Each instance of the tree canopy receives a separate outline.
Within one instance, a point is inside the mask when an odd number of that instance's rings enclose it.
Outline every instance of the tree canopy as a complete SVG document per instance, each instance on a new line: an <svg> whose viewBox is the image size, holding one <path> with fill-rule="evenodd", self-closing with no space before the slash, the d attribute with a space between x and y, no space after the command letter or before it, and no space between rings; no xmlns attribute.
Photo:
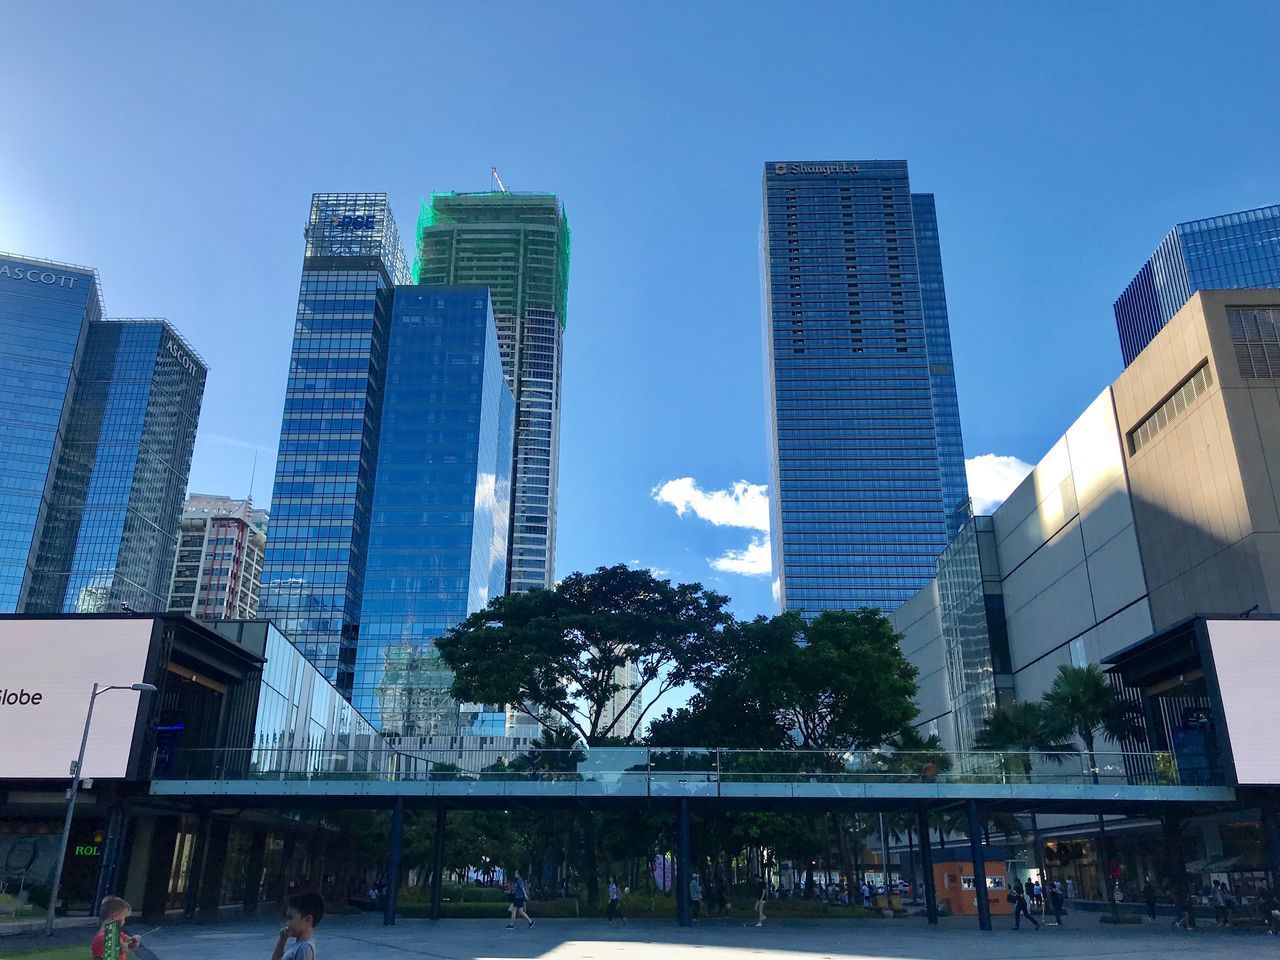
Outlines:
<svg viewBox="0 0 1280 960"><path fill-rule="evenodd" d="M553 589L499 597L436 642L442 658L454 673L451 694L462 701L510 704L536 718L546 729L571 728L589 745L634 738L657 699L675 687L708 683L729 657L726 630L733 620L726 610L728 598L696 584L673 584L644 571L617 565L567 577ZM626 683L628 668L635 680Z"/></svg>

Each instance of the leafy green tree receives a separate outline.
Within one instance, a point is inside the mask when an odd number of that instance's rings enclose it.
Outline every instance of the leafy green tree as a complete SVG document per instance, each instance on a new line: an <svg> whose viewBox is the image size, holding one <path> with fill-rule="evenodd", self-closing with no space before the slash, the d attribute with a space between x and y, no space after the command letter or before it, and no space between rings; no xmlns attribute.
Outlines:
<svg viewBox="0 0 1280 960"><path fill-rule="evenodd" d="M552 590L500 596L436 642L442 658L454 674L451 694L460 701L513 704L547 728L568 727L589 745L632 740L656 701L675 687L708 682L728 656L726 629L733 621L726 609L728 598L696 584L672 584L645 571L618 565L587 574L573 573ZM627 690L618 678L630 663L639 679ZM623 718L631 706L638 706L637 718L627 725ZM617 696L623 708L607 718L608 708Z"/></svg>

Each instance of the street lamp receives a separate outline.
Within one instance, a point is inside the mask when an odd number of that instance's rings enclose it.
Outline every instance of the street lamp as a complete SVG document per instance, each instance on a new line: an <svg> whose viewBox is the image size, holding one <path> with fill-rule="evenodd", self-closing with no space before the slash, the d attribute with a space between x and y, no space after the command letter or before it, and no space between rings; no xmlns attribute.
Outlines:
<svg viewBox="0 0 1280 960"><path fill-rule="evenodd" d="M117 685L101 687L95 681L91 695L78 756L71 769L72 781L67 796L67 806L54 878L50 894L46 918L45 935L51 937L54 932L55 911L68 843L74 810L75 799L82 777L82 768L93 712L94 703L97 696L111 690L130 690L140 692L155 692L158 688L153 684L140 682L125 686Z"/></svg>

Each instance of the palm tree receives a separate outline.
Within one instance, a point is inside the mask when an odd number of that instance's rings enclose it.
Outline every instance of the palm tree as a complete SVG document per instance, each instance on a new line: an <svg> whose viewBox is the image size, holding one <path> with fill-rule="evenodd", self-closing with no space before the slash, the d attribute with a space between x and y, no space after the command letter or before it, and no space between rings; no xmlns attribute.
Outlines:
<svg viewBox="0 0 1280 960"><path fill-rule="evenodd" d="M1043 697L1043 705L1048 710L1051 729L1056 728L1064 734L1077 736L1084 745L1093 782L1098 783L1095 743L1099 734L1112 741L1145 740L1145 732L1137 708L1123 701L1097 665L1077 667L1063 664L1051 687Z"/></svg>
<svg viewBox="0 0 1280 960"><path fill-rule="evenodd" d="M1115 742L1127 740L1145 741L1145 733L1137 709L1124 702L1109 683L1098 666L1076 667L1064 664L1042 701L1061 730L1079 738L1084 746L1092 779L1095 784L1099 781L1095 744L1098 735ZM1114 916L1118 917L1118 910L1108 872L1107 843L1104 817L1098 813L1099 843L1099 879Z"/></svg>
<svg viewBox="0 0 1280 960"><path fill-rule="evenodd" d="M999 708L989 715L975 737L975 745L978 749L1000 752L1012 752L1020 765L1023 776L1030 782L1033 768L1033 753L1042 754L1044 758L1058 764L1063 762L1063 754L1072 751L1072 746L1060 729L1056 729L1043 704L1037 701L1023 701Z"/></svg>

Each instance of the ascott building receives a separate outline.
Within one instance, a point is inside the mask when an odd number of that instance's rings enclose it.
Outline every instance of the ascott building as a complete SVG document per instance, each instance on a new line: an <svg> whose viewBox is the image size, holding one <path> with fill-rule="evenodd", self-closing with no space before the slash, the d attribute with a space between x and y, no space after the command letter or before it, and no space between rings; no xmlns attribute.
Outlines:
<svg viewBox="0 0 1280 960"><path fill-rule="evenodd" d="M920 670L917 727L940 736L951 751L971 751L984 719L998 706L1041 698L1063 664L1110 666L1118 689L1144 708L1150 748L1168 753L1171 775L1192 783L1208 769L1224 733L1213 719L1223 697L1208 663L1208 623L1280 614L1280 290L1200 290L1162 327L1113 384L1104 389L993 515L972 517L937 561L937 577L891 615L907 655ZM1265 860L1257 815L1246 810L1204 818L1188 828L1188 867L1206 880L1217 875L1248 894ZM1140 890L1145 875L1155 875L1160 829L1153 821L1117 821L1113 857L1121 882ZM1076 858L1081 895L1098 896L1092 839L1084 835ZM1151 649L1171 650L1180 643L1178 658L1194 665L1166 677L1149 659ZM1081 836L1094 826L1041 822L1048 838ZM1262 624L1273 643L1280 644L1280 623ZM1138 744L1107 744L1106 750L1138 749Z"/></svg>
<svg viewBox="0 0 1280 960"><path fill-rule="evenodd" d="M145 918L215 912L224 907L251 911L279 900L291 880L330 891L338 875L333 825L317 815L285 816L266 810L203 811L168 803L148 795L152 779L208 776L214 769L245 775L302 775L322 758L329 765L339 756L351 772L375 770L386 760L379 734L284 636L266 621L226 620L202 623L179 614L115 615L43 617L0 616L0 646L6 651L0 690L0 852L8 892L41 906L47 904L57 860L70 770L77 756L94 687L120 687L96 695L59 898L64 914L86 914L104 893L122 893ZM132 683L154 684L155 693L128 690Z"/></svg>

